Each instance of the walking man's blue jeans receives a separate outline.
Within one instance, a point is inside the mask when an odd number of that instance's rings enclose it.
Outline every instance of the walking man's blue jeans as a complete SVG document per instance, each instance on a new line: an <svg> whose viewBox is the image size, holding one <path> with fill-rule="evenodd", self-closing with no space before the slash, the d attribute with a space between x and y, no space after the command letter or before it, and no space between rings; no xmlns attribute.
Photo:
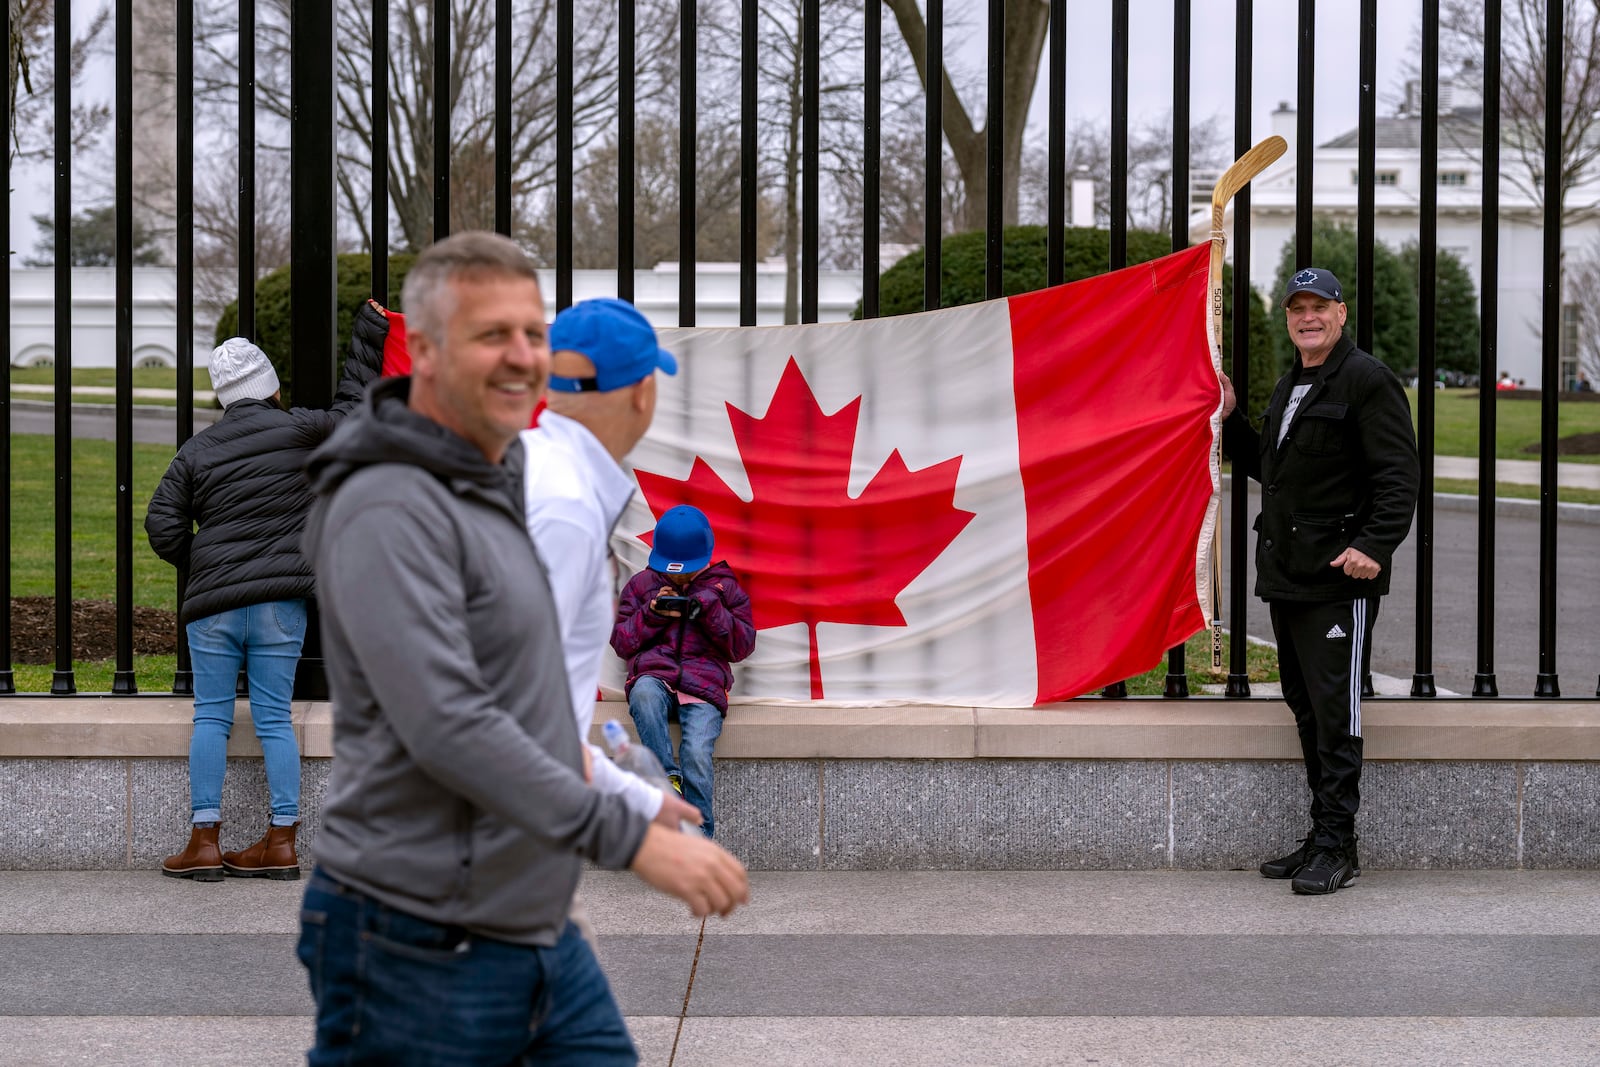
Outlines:
<svg viewBox="0 0 1600 1067"><path fill-rule="evenodd" d="M306 600L292 599L250 605L197 619L186 626L192 662L195 710L189 762L192 820L197 823L219 821L228 741L233 726L236 681L241 665L247 670L252 721L262 748L270 798L272 826L292 826L299 817L300 758L290 719L290 700L307 624Z"/></svg>
<svg viewBox="0 0 1600 1067"><path fill-rule="evenodd" d="M458 927L444 926L399 911L341 884L319 869L312 875L304 897L298 955L308 972L316 1009L316 1044L307 1057L310 1065L558 1065L574 1067L633 1067L639 1060L600 964L574 924L568 921L557 944L547 949L478 937Z"/></svg>
<svg viewBox="0 0 1600 1067"><path fill-rule="evenodd" d="M629 693L629 709L641 741L657 756L667 774L681 776L685 799L699 809L703 817L703 831L709 838L714 832L713 801L713 748L723 728L723 715L714 705L698 702L682 703L668 685L658 678L647 676L638 679ZM668 725L673 718L681 723L680 753L674 757Z"/></svg>

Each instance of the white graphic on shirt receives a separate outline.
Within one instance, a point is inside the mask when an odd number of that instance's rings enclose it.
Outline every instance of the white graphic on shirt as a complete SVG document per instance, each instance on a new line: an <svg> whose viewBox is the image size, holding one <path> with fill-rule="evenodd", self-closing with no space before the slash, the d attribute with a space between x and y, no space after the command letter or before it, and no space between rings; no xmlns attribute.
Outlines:
<svg viewBox="0 0 1600 1067"><path fill-rule="evenodd" d="M1277 441L1278 447L1282 445L1291 422L1302 400L1310 390L1313 383L1298 384L1293 388L1280 425Z"/></svg>

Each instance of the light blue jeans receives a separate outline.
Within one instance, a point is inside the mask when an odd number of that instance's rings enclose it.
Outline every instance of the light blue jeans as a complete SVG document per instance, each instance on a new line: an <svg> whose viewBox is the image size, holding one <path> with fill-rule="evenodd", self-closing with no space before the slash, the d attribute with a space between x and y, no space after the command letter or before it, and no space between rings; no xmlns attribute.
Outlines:
<svg viewBox="0 0 1600 1067"><path fill-rule="evenodd" d="M713 748L723 728L723 715L714 705L698 702L682 703L668 685L658 678L646 676L638 679L629 694L629 709L641 741L657 756L667 774L681 776L685 799L699 809L704 819L702 828L707 837L713 836ZM668 725L672 718L681 722L680 753L674 757Z"/></svg>
<svg viewBox="0 0 1600 1067"><path fill-rule="evenodd" d="M303 598L250 605L198 619L186 625L192 663L195 710L189 761L192 822L219 822L228 743L234 720L236 681L241 665L247 670L253 726L262 747L271 806L271 825L292 826L299 817L300 757L290 720L290 699L307 624L307 605Z"/></svg>

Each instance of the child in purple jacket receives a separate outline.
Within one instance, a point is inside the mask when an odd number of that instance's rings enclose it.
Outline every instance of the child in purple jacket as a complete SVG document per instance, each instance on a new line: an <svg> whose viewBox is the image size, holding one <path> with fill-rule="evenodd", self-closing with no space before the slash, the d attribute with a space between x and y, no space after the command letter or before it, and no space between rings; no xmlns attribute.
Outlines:
<svg viewBox="0 0 1600 1067"><path fill-rule="evenodd" d="M706 836L714 832L712 755L727 710L727 692L733 680L730 664L747 658L754 648L755 632L749 598L725 562L711 563L714 539L708 519L699 509L684 504L665 511L655 527L648 567L631 578L622 592L610 646L627 662L626 693L640 739L660 760L674 787L702 812ZM681 721L680 755L675 759L667 726L671 718Z"/></svg>

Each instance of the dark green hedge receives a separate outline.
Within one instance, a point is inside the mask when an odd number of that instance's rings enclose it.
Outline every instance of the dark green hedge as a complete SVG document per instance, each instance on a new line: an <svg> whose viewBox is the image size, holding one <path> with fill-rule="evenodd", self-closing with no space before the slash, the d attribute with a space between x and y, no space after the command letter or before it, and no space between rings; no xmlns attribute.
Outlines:
<svg viewBox="0 0 1600 1067"><path fill-rule="evenodd" d="M279 376L285 403L292 403L290 292L290 269L283 267L262 277L256 285L256 341L271 359ZM355 312L371 293L371 256L366 254L342 254L338 256L336 350L332 355L336 360L335 375L342 372ZM389 257L389 291L396 308L405 277L415 259L411 254L402 254ZM226 307L216 327L215 343L238 333L238 304L234 301Z"/></svg>
<svg viewBox="0 0 1600 1067"><path fill-rule="evenodd" d="M941 243L941 306L947 307L977 302L986 298L985 233L978 231L947 236ZM1002 231L1002 293L1007 296L1047 287L1047 228L1042 226L1012 226ZM921 249L909 253L883 273L880 280L880 311L885 316L911 313L923 310L925 255ZM1064 281L1072 282L1106 272L1109 257L1110 231L1086 228L1067 228L1063 255ZM1129 265L1162 257L1172 249L1169 236L1145 231L1130 231L1127 236ZM854 317L862 315L859 302Z"/></svg>

